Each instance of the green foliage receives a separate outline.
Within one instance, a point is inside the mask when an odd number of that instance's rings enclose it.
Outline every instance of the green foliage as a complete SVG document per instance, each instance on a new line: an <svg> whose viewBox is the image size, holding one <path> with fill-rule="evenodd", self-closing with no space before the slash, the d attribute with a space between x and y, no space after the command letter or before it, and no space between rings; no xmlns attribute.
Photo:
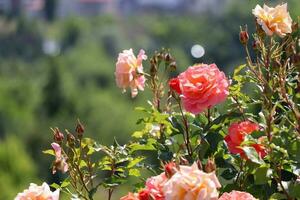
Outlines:
<svg viewBox="0 0 300 200"><path fill-rule="evenodd" d="M26 149L23 144L21 140L14 136L8 136L6 139L0 142L0 187L4 190L0 194L0 199L13 199L18 192L23 190L24 188L28 187L28 183L32 182L36 182L36 169L37 171L36 165L30 156L29 157Z"/></svg>

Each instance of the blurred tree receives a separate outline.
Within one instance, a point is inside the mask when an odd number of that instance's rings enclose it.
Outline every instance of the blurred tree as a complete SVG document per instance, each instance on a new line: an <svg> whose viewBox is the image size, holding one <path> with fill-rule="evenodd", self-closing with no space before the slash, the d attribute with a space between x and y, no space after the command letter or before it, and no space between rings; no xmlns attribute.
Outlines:
<svg viewBox="0 0 300 200"><path fill-rule="evenodd" d="M49 68L48 79L46 84L43 89L43 100L42 107L45 111L47 115L47 116L52 117L58 113L60 109L62 109L65 104L65 99L62 91L61 84L61 77L59 71L59 69L58 60L54 58L50 57L49 56L48 62L49 60Z"/></svg>
<svg viewBox="0 0 300 200"><path fill-rule="evenodd" d="M57 5L57 0L45 0L44 11L45 16L46 20L50 21L51 22L55 19L56 15Z"/></svg>
<svg viewBox="0 0 300 200"><path fill-rule="evenodd" d="M1 190L0 195L0 199L3 200L13 199L17 193L27 188L30 182L36 182L36 165L26 152L24 145L20 139L11 135L4 140L5 141L0 141L0 186Z"/></svg>

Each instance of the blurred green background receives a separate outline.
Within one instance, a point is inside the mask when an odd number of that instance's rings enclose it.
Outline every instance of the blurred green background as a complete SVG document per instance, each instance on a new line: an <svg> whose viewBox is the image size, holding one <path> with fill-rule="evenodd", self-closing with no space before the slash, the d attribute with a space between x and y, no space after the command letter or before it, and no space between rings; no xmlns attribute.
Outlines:
<svg viewBox="0 0 300 200"><path fill-rule="evenodd" d="M135 124L137 117L133 107L145 104L146 95L140 94L132 100L129 93L122 95L121 90L116 87L114 80L114 69L118 53L124 49L133 48L136 54L141 47L150 55L153 51L162 47L170 48L177 61L179 73L193 63L200 62L210 63L214 62L228 74L238 65L243 63L244 54L238 38L239 25L249 24L250 33L255 24L251 11L259 1L251 0L78 0L0 0L0 189L0 200L12 200L17 193L28 187L31 181L39 184L43 181L50 183L58 181L61 175L52 176L50 169L52 158L42 154L42 150L50 148L52 137L50 127L57 127L74 131L76 119L80 118L86 127L86 134L104 144L112 144L114 135L122 144L130 139L130 134L137 128ZM288 0L289 9L294 19L299 15L300 0ZM195 59L191 54L191 46L199 44L205 48L205 56ZM114 198L118 198L121 194L116 194ZM272 4L276 1L266 1Z"/></svg>

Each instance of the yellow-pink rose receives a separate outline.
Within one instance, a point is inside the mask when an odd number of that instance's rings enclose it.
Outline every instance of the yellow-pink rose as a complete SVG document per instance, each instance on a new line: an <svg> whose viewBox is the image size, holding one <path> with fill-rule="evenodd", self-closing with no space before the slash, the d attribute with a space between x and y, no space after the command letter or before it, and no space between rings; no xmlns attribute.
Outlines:
<svg viewBox="0 0 300 200"><path fill-rule="evenodd" d="M125 50L121 53L119 53L118 62L117 60L116 67L115 75L117 86L120 88L125 92L128 87L131 89L131 93L132 97L134 97L138 94L138 90L144 91L145 79L144 75L142 75L143 71L142 61L147 59L147 57L145 54L144 50L141 50L136 58L131 48L130 50Z"/></svg>
<svg viewBox="0 0 300 200"><path fill-rule="evenodd" d="M221 186L214 172L210 173L206 173L198 169L197 164L195 163L191 166L180 166L180 168L165 184L163 189L165 196L165 200L217 200L219 193L217 189L221 187Z"/></svg>
<svg viewBox="0 0 300 200"><path fill-rule="evenodd" d="M256 198L255 198L250 194L246 192L237 191L233 191L229 193L225 193L218 199L221 200L256 200Z"/></svg>
<svg viewBox="0 0 300 200"><path fill-rule="evenodd" d="M277 5L275 8L264 5L263 8L260 5L256 5L252 12L256 16L257 20L257 23L261 25L263 30L265 31L267 35L271 36L275 32L278 36L283 37L287 34L292 32L292 20L287 9L287 5L286 3L281 5Z"/></svg>
<svg viewBox="0 0 300 200"><path fill-rule="evenodd" d="M21 193L18 194L15 198L15 200L59 200L59 190L54 191L54 192L51 191L47 183L43 183L41 186L31 183L28 189L26 189Z"/></svg>

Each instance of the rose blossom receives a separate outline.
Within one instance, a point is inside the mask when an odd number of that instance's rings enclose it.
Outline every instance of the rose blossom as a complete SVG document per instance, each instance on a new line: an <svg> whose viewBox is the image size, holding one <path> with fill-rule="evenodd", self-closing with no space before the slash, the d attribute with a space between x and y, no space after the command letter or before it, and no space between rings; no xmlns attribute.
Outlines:
<svg viewBox="0 0 300 200"><path fill-rule="evenodd" d="M208 108L224 101L229 93L228 89L229 83L224 73L220 71L215 64L206 65L208 64L199 64L194 66L189 67L185 72L181 73L178 77L180 84L181 93L181 97L185 110L194 114L198 114L207 108Z"/></svg>
<svg viewBox="0 0 300 200"><path fill-rule="evenodd" d="M144 75L139 74L139 73L143 73L143 70L142 61L147 59L147 57L145 54L144 50L141 50L136 58L131 48L130 50L125 50L121 53L119 53L118 62L117 60L116 67L115 76L117 85L118 87L123 89L124 93L126 90L126 88L130 87L131 89L131 96L134 97L138 94L138 90L144 91L145 79Z"/></svg>
<svg viewBox="0 0 300 200"><path fill-rule="evenodd" d="M149 192L150 195L153 200L163 200L165 199L163 191L163 188L165 184L168 180L168 179L165 174L166 173L161 173L160 175L152 177L148 179L147 178L146 184L146 188Z"/></svg>
<svg viewBox="0 0 300 200"><path fill-rule="evenodd" d="M119 199L121 200L139 200L138 195L139 194L133 193L127 193L129 194L121 198Z"/></svg>
<svg viewBox="0 0 300 200"><path fill-rule="evenodd" d="M259 126L255 123L248 121L244 121L239 123L235 122L236 123L231 124L228 130L228 135L223 139L226 141L229 151L233 154L238 154L242 157L246 159L247 159L247 157L244 152L241 146L241 145L245 140L246 135L254 132L259 130ZM262 143L261 145L261 139L257 140L260 142L257 144L253 144L249 145L252 146L257 152L260 157L263 158L267 155L267 153L266 149Z"/></svg>
<svg viewBox="0 0 300 200"><path fill-rule="evenodd" d="M66 159L62 154L62 150L59 144L55 143L51 143L52 148L54 149L55 155L55 163L53 169L53 174L57 173L56 172L56 169L62 171L64 173L68 171L68 165L66 161Z"/></svg>
<svg viewBox="0 0 300 200"><path fill-rule="evenodd" d="M263 8L259 5L256 5L255 9L253 9L252 13L256 16L257 20L257 23L261 25L263 30L265 31L267 35L271 36L274 32L275 33L281 37L284 37L287 33L291 33L292 31L292 20L287 9L287 5L286 3L281 5L277 5L275 8L264 5Z"/></svg>
<svg viewBox="0 0 300 200"><path fill-rule="evenodd" d="M169 87L173 90L179 94L181 94L180 83L178 78L173 78L169 80Z"/></svg>
<svg viewBox="0 0 300 200"><path fill-rule="evenodd" d="M217 188L220 188L221 186L214 172L210 173L206 173L198 169L197 164L195 163L191 166L180 166L180 168L164 185L163 189L165 196L165 200L218 200L218 192Z"/></svg>
<svg viewBox="0 0 300 200"><path fill-rule="evenodd" d="M221 200L256 200L256 198L255 198L250 194L246 192L236 191L232 190L234 191L229 192L231 193L226 193L222 194L222 196L218 199Z"/></svg>
<svg viewBox="0 0 300 200"><path fill-rule="evenodd" d="M26 189L21 193L18 194L15 198L15 200L59 200L59 190L57 189L56 191L52 192L49 187L47 183L43 183L41 186L31 183L28 189Z"/></svg>

